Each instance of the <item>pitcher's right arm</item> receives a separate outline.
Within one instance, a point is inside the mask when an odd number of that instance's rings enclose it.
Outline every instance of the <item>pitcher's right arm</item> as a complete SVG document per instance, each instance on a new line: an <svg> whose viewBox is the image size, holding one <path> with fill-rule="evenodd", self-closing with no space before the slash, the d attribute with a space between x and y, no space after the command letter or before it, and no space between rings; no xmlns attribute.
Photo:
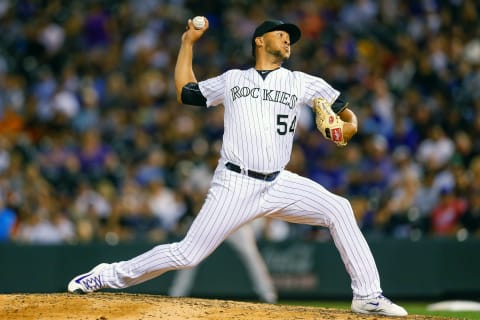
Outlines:
<svg viewBox="0 0 480 320"><path fill-rule="evenodd" d="M189 83L197 83L197 81L192 67L193 61L193 45L204 33L208 29L209 25L208 21L205 17L206 25L201 29L195 29L191 19L188 20L188 25L187 29L183 34L181 40L181 44L177 58L174 75L177 99L178 103L182 103L182 91L185 85Z"/></svg>

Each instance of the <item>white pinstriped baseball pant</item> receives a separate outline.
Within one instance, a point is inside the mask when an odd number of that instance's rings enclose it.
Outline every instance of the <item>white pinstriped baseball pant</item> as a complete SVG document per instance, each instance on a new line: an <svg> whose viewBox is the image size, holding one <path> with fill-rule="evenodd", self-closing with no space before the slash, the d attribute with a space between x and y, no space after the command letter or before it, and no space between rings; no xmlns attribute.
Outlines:
<svg viewBox="0 0 480 320"><path fill-rule="evenodd" d="M248 272L254 290L262 301L266 302L275 303L277 299L277 294L271 277L256 244L255 232L251 224L245 224L225 240L235 251ZM176 271L172 284L169 290L169 295L174 296L188 296L191 292L193 286L198 272L198 268L190 268Z"/></svg>
<svg viewBox="0 0 480 320"><path fill-rule="evenodd" d="M290 222L328 227L351 280L354 298L371 298L381 293L379 275L370 249L356 222L351 205L348 200L330 192L316 182L285 170L272 182L262 181L228 170L221 163L215 172L210 190L200 211L183 240L175 243L159 245L144 253L129 260L113 263L102 271L102 280L111 288L124 288L138 284L158 276L170 270L194 267L207 257L233 232L245 223L262 216L268 216Z"/></svg>

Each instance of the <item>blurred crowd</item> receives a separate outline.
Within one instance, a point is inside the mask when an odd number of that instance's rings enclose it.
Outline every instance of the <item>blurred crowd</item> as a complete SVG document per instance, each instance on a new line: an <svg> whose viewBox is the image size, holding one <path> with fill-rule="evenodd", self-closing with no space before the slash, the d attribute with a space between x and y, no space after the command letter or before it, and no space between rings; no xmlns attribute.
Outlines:
<svg viewBox="0 0 480 320"><path fill-rule="evenodd" d="M480 3L473 0L352 0L348 1L318 0L235 0L199 1L177 0L105 0L101 1L21 0L0 0L0 231L0 241L39 244L105 242L112 244L130 241L163 241L170 236L182 236L201 206L218 158L223 130L223 106L209 109L179 105L176 101L172 74L186 19L203 14L210 20L210 30L195 46L194 68L199 81L232 68L248 68L252 63L250 38L255 27L265 19L276 18L295 23L301 28L303 37L292 49L292 56L286 67L320 76L344 93L359 118L359 132L346 148L338 148L323 139L315 127L311 111L305 107L297 128L295 145L289 169L311 178L332 191L350 199L362 230L367 235L417 240L423 237L454 237L461 241L480 234ZM329 237L324 228L287 224L265 219L256 223L257 237L272 241L291 239L323 241Z"/></svg>

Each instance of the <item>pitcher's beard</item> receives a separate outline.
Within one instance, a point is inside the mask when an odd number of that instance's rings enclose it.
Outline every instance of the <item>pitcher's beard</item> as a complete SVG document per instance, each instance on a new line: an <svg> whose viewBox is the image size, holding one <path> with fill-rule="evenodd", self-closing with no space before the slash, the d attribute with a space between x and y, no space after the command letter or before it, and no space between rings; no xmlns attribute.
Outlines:
<svg viewBox="0 0 480 320"><path fill-rule="evenodd" d="M280 64L281 64L287 60L289 59L289 55L285 53L281 50L275 50L270 52L270 54L274 57L274 61Z"/></svg>
<svg viewBox="0 0 480 320"><path fill-rule="evenodd" d="M273 61L276 63L281 64L290 58L290 51L287 51L282 48L275 48L275 46L271 46L270 44L266 44L265 50L269 55L273 57Z"/></svg>

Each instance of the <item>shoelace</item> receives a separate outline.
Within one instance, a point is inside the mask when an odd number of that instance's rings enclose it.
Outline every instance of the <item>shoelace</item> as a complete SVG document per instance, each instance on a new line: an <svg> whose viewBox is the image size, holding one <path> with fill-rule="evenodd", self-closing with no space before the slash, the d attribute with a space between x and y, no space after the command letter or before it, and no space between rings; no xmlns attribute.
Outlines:
<svg viewBox="0 0 480 320"><path fill-rule="evenodd" d="M94 291L102 288L103 286L103 284L100 278L100 274L96 276L88 277L82 281L81 281L84 286L87 290L92 290Z"/></svg>

